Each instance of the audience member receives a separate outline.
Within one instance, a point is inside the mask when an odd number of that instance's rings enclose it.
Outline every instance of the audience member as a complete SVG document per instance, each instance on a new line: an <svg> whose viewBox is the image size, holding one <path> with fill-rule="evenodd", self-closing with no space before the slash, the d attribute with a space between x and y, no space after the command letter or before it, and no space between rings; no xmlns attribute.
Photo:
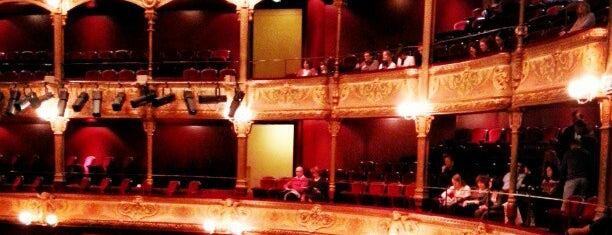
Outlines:
<svg viewBox="0 0 612 235"><path fill-rule="evenodd" d="M468 45L468 50L469 56L470 58L474 58L478 57L480 53L479 50L479 46L476 45L476 43L473 43L473 42Z"/></svg>
<svg viewBox="0 0 612 235"><path fill-rule="evenodd" d="M541 171L543 176L546 176L546 168L548 167L552 167L555 172L558 172L561 167L561 162L557 155L556 151L551 148L544 151L544 157L542 165L542 169Z"/></svg>
<svg viewBox="0 0 612 235"><path fill-rule="evenodd" d="M512 48L509 42L509 38L508 37L504 31L499 31L495 36L494 40L498 51L501 52L507 52L512 50Z"/></svg>
<svg viewBox="0 0 612 235"><path fill-rule="evenodd" d="M438 197L438 200L441 210L449 213L456 214L463 210L463 202L471 196L471 190L470 186L466 185L459 174L455 174L452 178L452 185L447 189Z"/></svg>
<svg viewBox="0 0 612 235"><path fill-rule="evenodd" d="M567 230L566 234L569 235L608 235L612 234L612 219L609 215L605 215L595 220L593 223L580 228L571 228Z"/></svg>
<svg viewBox="0 0 612 235"><path fill-rule="evenodd" d="M490 39L488 37L484 37L479 40L479 50L481 54L485 54L490 53L492 52Z"/></svg>
<svg viewBox="0 0 612 235"><path fill-rule="evenodd" d="M476 176L476 189L472 193L469 200L464 201L463 206L466 209L464 214L470 216L476 213L480 206L486 204L487 200L487 196L489 192L489 180L487 176L481 175Z"/></svg>
<svg viewBox="0 0 612 235"><path fill-rule="evenodd" d="M358 69L362 71L371 71L378 70L379 66L379 61L375 59L372 53L370 52L365 52L363 55L363 61L357 65L356 69Z"/></svg>
<svg viewBox="0 0 612 235"><path fill-rule="evenodd" d="M536 189L539 185L539 183L536 174L532 173L529 166L525 164L522 169L522 173L523 177L521 181L517 183L517 192L523 196L517 198L517 205L520 213L521 213L523 221L523 225L527 227L530 226L535 226L535 222L533 208L533 204L534 202L531 196L537 193Z"/></svg>
<svg viewBox="0 0 612 235"><path fill-rule="evenodd" d="M569 143L573 140L575 139L580 140L580 136L576 130L576 129L575 125L578 120L584 120L584 118L583 114L579 111L576 110L571 113L571 117L572 121L570 125L564 128L562 133L561 134L559 141L560 152L559 153L562 157L565 152L565 151L569 150Z"/></svg>
<svg viewBox="0 0 612 235"><path fill-rule="evenodd" d="M311 62L309 59L305 59L302 64L302 68L297 72L297 76L299 77L310 76L317 76L318 74L317 70L313 67Z"/></svg>
<svg viewBox="0 0 612 235"><path fill-rule="evenodd" d="M396 65L398 66L396 67L407 67L416 65L415 57L411 55L409 55L408 51L404 49L405 50L401 50L397 59Z"/></svg>
<svg viewBox="0 0 612 235"><path fill-rule="evenodd" d="M502 181L494 178L489 178L489 190L487 196L485 200L485 204L479 205L479 207L474 213L475 218L487 219L502 219L504 216L504 208L503 204L506 202L507 198L506 194L501 193Z"/></svg>
<svg viewBox="0 0 612 235"><path fill-rule="evenodd" d="M380 64L378 68L379 70L388 69L392 69L396 68L396 64L393 62L393 58L389 50L384 50L386 51L383 51L381 60Z"/></svg>
<svg viewBox="0 0 612 235"><path fill-rule="evenodd" d="M563 191L563 199L564 201L561 209L565 210L565 201L571 196L577 194L584 196L586 196L588 184L587 174L590 158L590 153L581 148L581 141L575 139L570 142L570 150L565 153L562 162L562 172L565 179L565 183Z"/></svg>
<svg viewBox="0 0 612 235"><path fill-rule="evenodd" d="M455 168L455 165L453 157L449 154L448 153L444 153L442 154L443 160L443 164L441 167L441 171L437 179L437 181L436 186L445 188L449 186L451 184L451 180L454 175L458 173Z"/></svg>
<svg viewBox="0 0 612 235"><path fill-rule="evenodd" d="M328 191L328 184L327 179L322 178L320 174L320 169L316 166L310 169L311 174L311 178L309 182L309 185L305 191L305 200L309 202L316 202L325 201L326 195Z"/></svg>
<svg viewBox="0 0 612 235"><path fill-rule="evenodd" d="M304 176L304 172L302 167L298 166L295 170L295 177L294 177L284 185L284 200L298 200L305 201L304 191L308 186L309 181L307 177Z"/></svg>
<svg viewBox="0 0 612 235"><path fill-rule="evenodd" d="M576 4L576 19L574 23L570 29L566 31L562 31L559 33L561 37L566 34L575 32L586 29L595 25L596 21L595 16L590 9L590 5L585 1L576 1L571 4Z"/></svg>
<svg viewBox="0 0 612 235"><path fill-rule="evenodd" d="M517 172L516 179L517 177L516 184L516 189L518 189L521 184L522 181L525 176L523 172L524 172L523 167L523 163L519 161L518 163L517 161ZM510 171L506 173L503 178L503 184L502 189L504 192L508 192L510 187Z"/></svg>
<svg viewBox="0 0 612 235"><path fill-rule="evenodd" d="M536 200L536 203L534 203L534 214L535 218L536 226L541 227L547 227L550 223L547 215L547 211L553 208L559 208L559 202L551 199L552 198L560 198L559 179L558 172L553 165L547 165L545 168L543 178L541 182L540 187L539 196L544 197Z"/></svg>

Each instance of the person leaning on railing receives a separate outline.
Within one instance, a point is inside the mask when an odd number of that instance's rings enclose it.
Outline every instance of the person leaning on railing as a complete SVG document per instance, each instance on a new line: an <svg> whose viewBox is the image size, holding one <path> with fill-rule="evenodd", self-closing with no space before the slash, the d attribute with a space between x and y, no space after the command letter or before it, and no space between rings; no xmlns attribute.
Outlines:
<svg viewBox="0 0 612 235"><path fill-rule="evenodd" d="M576 1L568 6L569 9L575 3L577 19L569 30L560 32L559 35L562 36L566 34L575 32L586 29L595 25L596 21L595 15L590 11L590 6L587 2L583 1Z"/></svg>

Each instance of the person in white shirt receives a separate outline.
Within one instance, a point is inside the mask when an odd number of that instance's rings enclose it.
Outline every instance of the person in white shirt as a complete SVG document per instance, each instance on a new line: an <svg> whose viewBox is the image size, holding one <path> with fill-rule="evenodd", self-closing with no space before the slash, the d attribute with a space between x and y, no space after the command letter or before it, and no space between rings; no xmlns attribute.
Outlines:
<svg viewBox="0 0 612 235"><path fill-rule="evenodd" d="M586 29L595 25L596 21L595 15L590 11L590 6L587 2L583 1L577 1L571 4L577 4L576 9L576 14L577 18L571 28L567 31L561 31L558 35L562 36L566 34L575 32Z"/></svg>
<svg viewBox="0 0 612 235"><path fill-rule="evenodd" d="M471 190L470 186L466 185L459 174L455 174L452 178L452 186L451 186L441 194L438 198L442 211L443 211L455 214L463 209L463 202L471 196Z"/></svg>
<svg viewBox="0 0 612 235"><path fill-rule="evenodd" d="M392 56L389 50L385 50L384 52L383 50L381 62L378 68L379 70L388 69L393 69L397 67L393 60Z"/></svg>
<svg viewBox="0 0 612 235"><path fill-rule="evenodd" d="M407 54L409 53L405 50L402 50L399 55L396 63L397 67L405 67L414 66L416 65L414 56L410 55Z"/></svg>
<svg viewBox="0 0 612 235"><path fill-rule="evenodd" d="M297 76L299 77L312 76L317 76L318 74L316 69L312 67L312 64L310 60L307 59L303 61L302 68L297 72Z"/></svg>

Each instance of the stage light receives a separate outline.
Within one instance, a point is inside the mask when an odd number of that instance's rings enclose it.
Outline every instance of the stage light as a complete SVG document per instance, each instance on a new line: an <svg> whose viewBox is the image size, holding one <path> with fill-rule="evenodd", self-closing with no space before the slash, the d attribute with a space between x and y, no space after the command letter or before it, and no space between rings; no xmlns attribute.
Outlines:
<svg viewBox="0 0 612 235"><path fill-rule="evenodd" d="M226 102L227 100L227 96L223 95L223 97L220 93L220 88L218 85L215 89L215 95L199 95L198 98L198 102L201 104L212 104Z"/></svg>
<svg viewBox="0 0 612 235"><path fill-rule="evenodd" d="M72 107L75 112L80 112L86 103L89 99L89 94L86 92L81 92L73 104Z"/></svg>
<svg viewBox="0 0 612 235"><path fill-rule="evenodd" d="M126 98L126 93L124 92L118 92L115 97L112 104L112 110L116 112L121 111L122 108Z"/></svg>
<svg viewBox="0 0 612 235"><path fill-rule="evenodd" d="M174 93L171 93L167 94L163 94L162 96L154 98L152 102L152 106L155 107L159 107L170 103L176 100L176 96Z"/></svg>
<svg viewBox="0 0 612 235"><path fill-rule="evenodd" d="M11 89L9 93L9 97L8 104L5 111L5 115L9 116L13 116L18 112L15 107L15 103L19 100L21 93L19 90L15 90Z"/></svg>
<svg viewBox="0 0 612 235"><path fill-rule="evenodd" d="M14 108L15 106L16 111L21 111L25 109L31 105L33 100L34 101L36 102L38 101L36 93L31 91L22 99L19 100L14 103Z"/></svg>
<svg viewBox="0 0 612 235"><path fill-rule="evenodd" d="M37 109L41 106L42 103L54 97L53 93L49 92L46 92L45 94L39 97L35 96L30 97L30 104L32 108Z"/></svg>
<svg viewBox="0 0 612 235"><path fill-rule="evenodd" d="M194 98L194 94L193 91L189 90L185 90L183 93L186 106L189 113L189 114L194 115L196 114L196 106Z"/></svg>
<svg viewBox="0 0 612 235"><path fill-rule="evenodd" d="M67 102L69 97L69 94L67 90L63 89L59 91L58 96L58 107L57 105L58 112L58 116L59 116L63 117L65 113L65 110L67 106Z"/></svg>
<svg viewBox="0 0 612 235"><path fill-rule="evenodd" d="M232 102L230 105L229 114L228 112L228 117L233 118L245 95L245 93L244 92L237 89L235 89L235 94L233 98Z"/></svg>
<svg viewBox="0 0 612 235"><path fill-rule="evenodd" d="M143 85L141 86L140 87L140 96L130 101L132 108L136 108L146 104L152 101L156 96L155 92L151 90L148 86L144 85Z"/></svg>
<svg viewBox="0 0 612 235"><path fill-rule="evenodd" d="M101 90L94 90L92 93L92 115L95 117L101 117L101 106L103 94Z"/></svg>

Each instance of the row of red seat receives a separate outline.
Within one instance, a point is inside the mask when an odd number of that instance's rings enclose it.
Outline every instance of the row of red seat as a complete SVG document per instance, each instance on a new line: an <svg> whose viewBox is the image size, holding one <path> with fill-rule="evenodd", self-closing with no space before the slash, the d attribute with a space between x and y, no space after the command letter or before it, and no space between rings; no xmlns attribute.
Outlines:
<svg viewBox="0 0 612 235"><path fill-rule="evenodd" d="M23 70L19 71L8 71L0 72L0 80L5 81L28 81L43 80L45 76L49 75L50 72L41 70L37 70L33 72L28 70Z"/></svg>
<svg viewBox="0 0 612 235"><path fill-rule="evenodd" d="M66 53L66 61L75 62L115 61L144 61L148 56L146 52L137 52L130 50L121 49L117 50L85 51L72 51ZM154 57L156 60L167 61L227 61L230 59L231 51L226 49L206 50L194 50L184 49L186 50L166 51L157 53Z"/></svg>
<svg viewBox="0 0 612 235"><path fill-rule="evenodd" d="M354 181L349 183L349 190L340 192L338 201L343 202L359 204L359 205L364 204L379 206L401 207L414 209L415 206L414 201L414 196L416 187L414 183L409 184L377 182L368 182Z"/></svg>

